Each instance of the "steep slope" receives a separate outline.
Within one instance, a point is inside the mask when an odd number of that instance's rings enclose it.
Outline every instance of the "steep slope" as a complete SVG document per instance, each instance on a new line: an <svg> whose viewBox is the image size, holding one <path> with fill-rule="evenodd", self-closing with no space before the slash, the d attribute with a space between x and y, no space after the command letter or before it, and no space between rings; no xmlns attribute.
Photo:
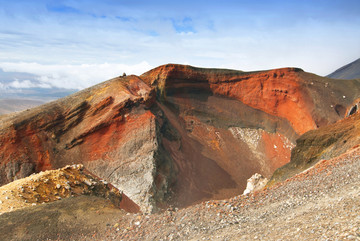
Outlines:
<svg viewBox="0 0 360 241"><path fill-rule="evenodd" d="M269 178L276 169L290 161L290 154L296 139L305 132L342 119L358 96L360 86L358 81L328 79L307 73L299 69L291 68L246 73L234 70L208 69L169 64L154 69L140 76L130 76L113 79L60 100L14 115L0 117L0 182L4 184L35 172L62 167L68 164L81 163L93 173L111 183L126 194L147 213L170 204L181 207L190 205L203 200L227 198L243 192L247 179L257 172Z"/></svg>
<svg viewBox="0 0 360 241"><path fill-rule="evenodd" d="M278 69L267 71L252 72L248 73L230 70L202 69L189 66L169 65L161 66L142 75L141 78L150 85L158 88L158 93L163 96L172 95L173 92L180 92L177 90L193 89L195 93L198 89L207 90L212 95L223 96L238 100L246 105L264 112L287 120L295 132L300 135L310 130L322 125L333 122L344 116L344 106L350 105L357 97L357 91L359 88L359 82L350 80L342 81L324 78L305 72L300 69L292 68Z"/></svg>
<svg viewBox="0 0 360 241"><path fill-rule="evenodd" d="M153 199L149 193L156 193L160 196L160 191L153 190L153 176L156 172L156 163L154 156L157 149L155 116L145 107L151 103L151 89L136 76L129 76L125 78L116 78L57 101L14 115L0 119L1 123L0 137L1 161L0 175L2 184L27 176L34 172L38 172L62 167L69 164L82 163L90 171L109 182L133 198L136 203L141 203L144 209L151 208Z"/></svg>
<svg viewBox="0 0 360 241"><path fill-rule="evenodd" d="M359 79L360 77L360 58L338 69L332 73L327 76L327 77L337 79Z"/></svg>
<svg viewBox="0 0 360 241"><path fill-rule="evenodd" d="M230 197L245 189L247 179L257 171L267 177L271 176L274 170L288 162L290 158L290 152L298 136L309 130L337 121L345 116L347 108L357 96L359 88L359 83L355 81L346 81L345 85L340 81L324 78L292 68L246 73L238 71L215 69L202 69L189 66L164 65L139 76L147 83L157 89L157 104L170 124L177 130L177 138L164 136L162 140L166 150L170 153L176 163L178 179L174 186L175 193L179 196L174 199L185 203L212 198L219 198Z"/></svg>
<svg viewBox="0 0 360 241"><path fill-rule="evenodd" d="M275 171L270 181L269 185L282 181L296 174L301 172L322 160L326 160L334 158L359 147L360 145L360 113L355 112L347 118L336 123L322 127L318 129L310 131L301 136L296 142L296 146L292 151L290 163L287 164Z"/></svg>
<svg viewBox="0 0 360 241"><path fill-rule="evenodd" d="M327 76L328 78L339 79L360 79L360 58L342 67L341 68L336 70L332 73Z"/></svg>

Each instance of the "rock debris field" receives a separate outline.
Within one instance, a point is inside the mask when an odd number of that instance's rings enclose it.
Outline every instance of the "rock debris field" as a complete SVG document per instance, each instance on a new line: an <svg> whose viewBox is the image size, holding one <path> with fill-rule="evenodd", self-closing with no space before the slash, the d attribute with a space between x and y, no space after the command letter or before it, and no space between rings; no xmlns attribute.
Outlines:
<svg viewBox="0 0 360 241"><path fill-rule="evenodd" d="M214 201L209 201L184 209L170 209L160 214L128 214L113 223L109 224L107 229L93 234L92 238L110 240L360 240L360 149L357 149L334 159L321 161L313 167L280 184L263 190L254 194L237 196L228 200Z"/></svg>
<svg viewBox="0 0 360 241"><path fill-rule="evenodd" d="M96 221L90 213L97 208L88 206L82 217L74 217L78 222L90 215L88 219L82 222L80 227L67 233L58 233L57 238L52 234L39 235L42 239L59 240L71 239L76 240L360 240L360 147L331 160L322 160L311 168L279 184L248 195L240 195L226 200L208 201L183 209L170 208L165 211L154 214L134 214L121 211L109 211L108 205L104 205L96 211L99 224L93 225ZM15 234L6 233L12 226L21 225L12 223L8 218L11 213L5 213L0 216L0 240L17 240ZM65 199L52 203L58 205L67 200ZM101 205L98 200L90 200L97 205ZM27 209L38 208L44 205L39 205ZM61 226L56 228L61 231ZM30 237L35 237L33 232Z"/></svg>

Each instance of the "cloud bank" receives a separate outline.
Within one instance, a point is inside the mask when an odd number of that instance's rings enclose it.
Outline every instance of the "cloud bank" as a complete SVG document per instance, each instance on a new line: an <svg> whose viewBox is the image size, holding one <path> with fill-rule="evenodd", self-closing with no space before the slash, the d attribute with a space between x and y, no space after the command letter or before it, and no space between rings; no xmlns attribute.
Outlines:
<svg viewBox="0 0 360 241"><path fill-rule="evenodd" d="M32 73L38 76L36 80L26 79L11 80L13 88L23 86L51 86L81 89L124 73L139 74L159 65L170 63L188 64L201 67L233 68L246 71L287 67L299 67L307 71L322 75L326 75L343 65L360 57L360 2L353 0L315 1L305 0L301 1L229 0L223 2L213 0L185 1L168 1L160 0L148 1L82 0L36 1L20 0L14 1L0 0L0 22L5 24L0 24L0 67L7 71Z"/></svg>
<svg viewBox="0 0 360 241"><path fill-rule="evenodd" d="M36 75L35 80L20 80L16 79L8 83L0 85L0 88L5 88L9 87L14 88L49 88L53 87L71 89L83 89L117 76L122 75L124 72L128 74L136 74L138 75L152 68L147 62L143 62L134 65L114 64L105 63L103 64L93 64L71 65L48 65L37 63L23 63L0 63L0 67L5 72L23 72Z"/></svg>

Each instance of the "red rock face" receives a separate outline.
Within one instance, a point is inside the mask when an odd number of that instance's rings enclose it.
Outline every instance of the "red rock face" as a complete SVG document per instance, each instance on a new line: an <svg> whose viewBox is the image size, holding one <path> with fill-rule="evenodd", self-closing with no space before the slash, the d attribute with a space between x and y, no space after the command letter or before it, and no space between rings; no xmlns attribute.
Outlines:
<svg viewBox="0 0 360 241"><path fill-rule="evenodd" d="M151 175L153 171L151 157L144 161L147 157L153 155L156 149L154 139L156 128L153 114L147 108L153 100L151 89L136 76L130 76L126 78L117 78L47 105L24 112L20 115L7 117L2 126L0 138L1 165L0 172L0 180L3 185L18 178L26 177L32 173L61 167L65 165L81 163L91 171L112 183L121 190L127 189L126 194L133 195L139 187L128 187L134 182L127 178L128 172L133 169L137 169L141 164L151 166L143 171L137 171L138 175ZM143 202L146 207L150 205L148 200L144 200L144 193L133 198L137 202ZM116 173L118 169L126 169L120 174ZM138 167L128 167L139 162ZM144 192L149 191L150 186Z"/></svg>
<svg viewBox="0 0 360 241"><path fill-rule="evenodd" d="M280 117L288 120L295 132L300 135L319 126L332 122L344 117L344 113L339 114L335 105L344 107L349 105L357 96L355 91L359 88L357 81L345 80L336 80L324 78L304 72L300 69L294 68L287 68L246 73L238 71L210 69L200 69L189 66L169 65L161 66L142 75L141 78L150 85L157 86L165 96L168 89L185 88L195 88L208 89L215 95L219 95L239 100L243 103L249 106L263 111L271 115ZM328 108L321 110L319 109L321 100L326 102Z"/></svg>
<svg viewBox="0 0 360 241"><path fill-rule="evenodd" d="M91 172L112 183L145 211L151 211L170 202L181 207L208 199L226 198L241 193L245 188L247 179L257 172L269 178L275 169L289 162L291 150L297 137L307 131L339 120L345 115L346 109L356 99L359 88L357 81L340 82L306 73L301 70L292 68L247 73L231 70L203 69L179 65L164 65L142 75L116 78L52 103L14 115L0 117L0 183L4 184L35 172L62 167L68 164L81 163Z"/></svg>
<svg viewBox="0 0 360 241"><path fill-rule="evenodd" d="M297 137L307 131L343 118L343 113L338 112L335 106L347 106L356 97L356 93L349 89L342 89L342 83L303 72L299 69L292 68L246 73L238 71L211 69L200 69L189 66L167 65L159 67L140 76L145 82L157 89L158 97L158 104L168 120L180 137L176 140L163 137L163 141L165 148L173 157L177 171L177 179L174 188L177 204L189 205L200 200L223 198L232 196L245 189L246 181L253 173L258 172L269 178L275 170L290 161L291 152ZM360 89L357 84L354 89ZM346 94L347 99L341 97Z"/></svg>
<svg viewBox="0 0 360 241"><path fill-rule="evenodd" d="M85 159L89 161L98 159L98 156L117 148L113 141L125 136L119 133L126 131L125 124L131 126L133 122L137 127L142 124L133 119L148 118L150 112L141 111L142 113L131 114L131 111L137 107L135 105L143 104L147 101L149 97L139 95L128 87L124 88L123 84L114 80L111 86L105 85L94 89L88 93L80 93L66 98L60 101L51 103L42 107L24 113L18 117L8 119L2 131L1 142L3 160L15 160L19 158L25 158L30 162L34 164L34 171L42 171L55 167L59 155L64 155L71 159ZM149 93L149 89L139 78L133 77L129 80L130 87L137 82ZM58 153L63 151L74 152L70 154ZM116 87L119 89L110 89L110 87ZM80 145L85 142L88 145ZM81 154L81 157L73 156ZM78 151L71 151L74 149Z"/></svg>
<svg viewBox="0 0 360 241"><path fill-rule="evenodd" d="M309 95L306 89L300 87L300 83L303 82L296 73L297 69L278 69L244 76L238 79L234 82L222 81L211 85L211 88L215 94L222 95L237 99L249 106L261 110L265 112L288 120L295 132L299 134L302 134L312 129L316 128L316 123L310 112L314 109L314 105L309 100Z"/></svg>

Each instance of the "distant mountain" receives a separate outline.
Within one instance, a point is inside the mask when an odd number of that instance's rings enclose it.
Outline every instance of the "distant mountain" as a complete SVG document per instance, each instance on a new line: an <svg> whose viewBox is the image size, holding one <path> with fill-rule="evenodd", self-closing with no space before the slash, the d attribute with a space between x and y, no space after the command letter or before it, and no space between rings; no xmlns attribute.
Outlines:
<svg viewBox="0 0 360 241"><path fill-rule="evenodd" d="M0 99L33 99L42 100L46 102L54 100L60 98L64 97L78 91L78 90L73 89L55 88L57 87L47 88L41 88L37 87L27 88L14 88L10 87L6 88L1 88L0 86Z"/></svg>
<svg viewBox="0 0 360 241"><path fill-rule="evenodd" d="M4 114L8 114L12 112L22 111L23 110L38 106L39 105L46 103L46 101L44 100L24 99L0 99L0 115Z"/></svg>
<svg viewBox="0 0 360 241"><path fill-rule="evenodd" d="M334 72L328 75L327 77L337 79L360 79L360 58L353 62L346 65L340 68Z"/></svg>
<svg viewBox="0 0 360 241"><path fill-rule="evenodd" d="M22 72L9 72L3 71L0 67L0 83L9 83L15 80L28 80L35 81L38 76L34 75L34 74Z"/></svg>
<svg viewBox="0 0 360 241"><path fill-rule="evenodd" d="M52 86L51 85L40 81L40 77L36 75L28 73L20 72L6 72L0 69L0 115L23 110L37 106L56 99L64 97L68 95L77 91L78 90L70 89L60 88Z"/></svg>

